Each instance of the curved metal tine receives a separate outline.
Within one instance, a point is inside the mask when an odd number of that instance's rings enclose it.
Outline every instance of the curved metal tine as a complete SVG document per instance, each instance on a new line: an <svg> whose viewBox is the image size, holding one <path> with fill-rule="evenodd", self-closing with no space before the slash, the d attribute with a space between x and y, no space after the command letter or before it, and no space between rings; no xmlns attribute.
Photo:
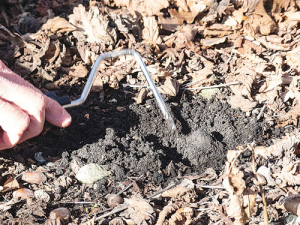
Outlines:
<svg viewBox="0 0 300 225"><path fill-rule="evenodd" d="M158 91L148 71L146 66L143 61L140 55L136 51L128 49L123 50L110 52L102 54L97 58L91 71L89 77L81 95L79 99L73 101L72 100L70 104L65 105L64 108L67 108L77 106L83 104L87 98L92 86L94 80L97 74L98 69L101 62L106 59L120 57L118 56L129 55L135 56L134 57L141 69L157 102L160 109L163 115L167 122L168 128L171 130L176 130L176 126L170 114L167 109L167 108Z"/></svg>

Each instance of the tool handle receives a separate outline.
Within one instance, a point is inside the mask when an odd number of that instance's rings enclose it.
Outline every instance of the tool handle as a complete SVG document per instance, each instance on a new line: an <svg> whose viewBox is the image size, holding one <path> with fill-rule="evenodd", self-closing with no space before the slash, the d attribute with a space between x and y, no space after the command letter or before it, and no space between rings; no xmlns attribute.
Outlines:
<svg viewBox="0 0 300 225"><path fill-rule="evenodd" d="M71 103L71 101L68 95L60 96L59 97L56 93L56 91L47 91L49 92L43 93L47 96L56 101L62 106L67 105Z"/></svg>

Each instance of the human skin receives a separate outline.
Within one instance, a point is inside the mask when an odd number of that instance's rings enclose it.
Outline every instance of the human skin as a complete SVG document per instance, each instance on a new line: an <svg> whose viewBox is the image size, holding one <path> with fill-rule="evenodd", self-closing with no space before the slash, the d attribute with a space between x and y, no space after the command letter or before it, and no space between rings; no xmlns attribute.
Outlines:
<svg viewBox="0 0 300 225"><path fill-rule="evenodd" d="M46 96L39 90L6 67L4 63L0 60L0 150L7 149L14 147L15 145L38 135L42 132L45 120L56 126L63 127L69 126L71 122L71 117L68 112L57 103L57 102Z"/></svg>

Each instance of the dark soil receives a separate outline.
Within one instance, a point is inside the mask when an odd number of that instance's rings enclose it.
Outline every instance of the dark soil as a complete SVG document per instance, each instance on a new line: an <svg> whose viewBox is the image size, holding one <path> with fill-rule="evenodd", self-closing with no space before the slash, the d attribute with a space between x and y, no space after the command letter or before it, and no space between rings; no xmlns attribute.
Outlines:
<svg viewBox="0 0 300 225"><path fill-rule="evenodd" d="M186 93L180 95L175 99L166 99L168 107L176 121L177 131L172 133L168 130L154 99L148 99L143 105L138 105L127 95L121 90L106 90L105 99L101 101L97 94L92 94L84 105L69 110L73 118L72 125L64 130L53 129L45 135L33 140L34 147L30 149L26 148L22 153L23 158L32 158L35 152L42 151L44 157L62 155L63 159L57 169L59 174L72 169L68 165L72 159L80 164L97 163L112 171L114 181L124 181L126 177L146 174L158 183L164 181L164 176L179 176L181 170L188 174L195 172L199 173L210 167L218 171L222 171L228 149L236 149L237 146L252 142L262 142L263 128L263 121L257 121L255 115L247 117L241 111L232 109L227 103L215 98L208 101L200 97L190 96ZM168 166L172 161L173 165L171 172Z"/></svg>

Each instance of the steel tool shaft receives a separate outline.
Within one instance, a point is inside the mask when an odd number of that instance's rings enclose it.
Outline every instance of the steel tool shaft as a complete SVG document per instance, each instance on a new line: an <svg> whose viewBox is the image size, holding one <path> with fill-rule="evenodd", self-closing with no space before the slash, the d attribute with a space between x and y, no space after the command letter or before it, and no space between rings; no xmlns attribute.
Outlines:
<svg viewBox="0 0 300 225"><path fill-rule="evenodd" d="M93 66L89 76L87 82L79 99L70 102L62 107L67 108L80 105L84 103L87 98L92 86L94 80L97 74L99 66L102 61L107 59L114 58L125 55L130 55L134 56L134 57L141 69L155 98L162 113L167 122L169 129L174 130L176 129L176 126L170 114L167 109L167 108L158 91L148 71L146 66L141 57L140 54L133 50L127 49L122 50L110 52L102 54L97 58Z"/></svg>

